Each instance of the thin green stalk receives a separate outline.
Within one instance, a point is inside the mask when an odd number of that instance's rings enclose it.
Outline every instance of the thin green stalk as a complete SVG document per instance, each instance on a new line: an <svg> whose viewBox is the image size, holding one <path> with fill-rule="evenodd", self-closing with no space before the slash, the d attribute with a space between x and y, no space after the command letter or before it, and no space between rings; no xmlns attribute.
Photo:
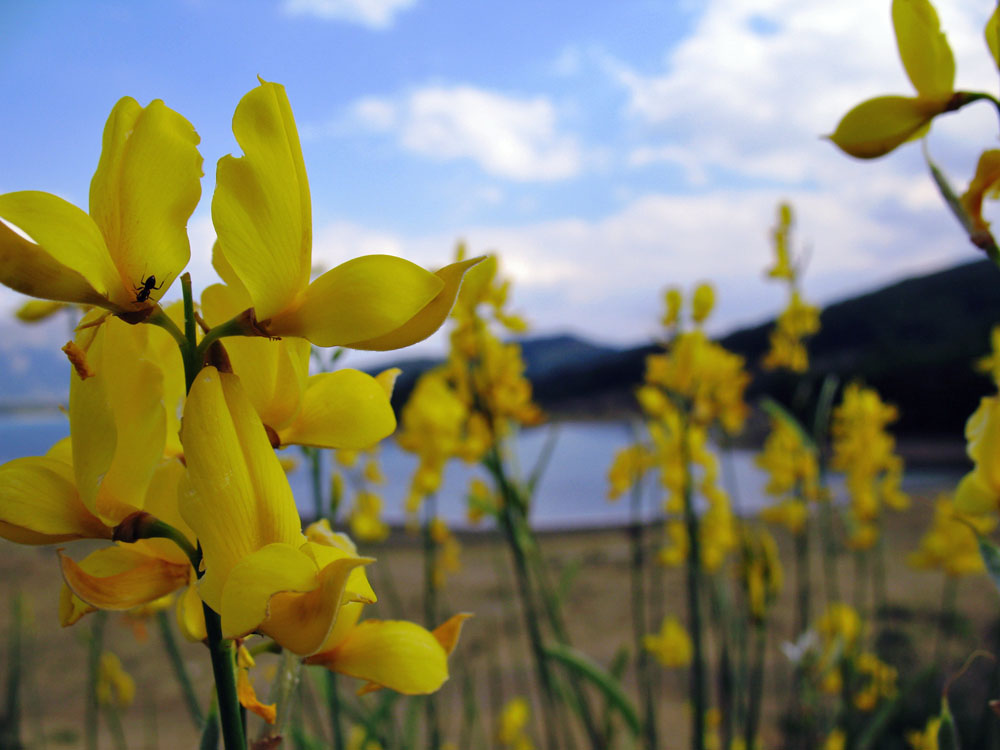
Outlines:
<svg viewBox="0 0 1000 750"><path fill-rule="evenodd" d="M302 665L301 659L294 652L283 648L279 669L271 688L270 701L276 705L276 715L275 722L266 728L265 737L281 737L285 735L285 727L289 725L295 703L295 699L301 675Z"/></svg>
<svg viewBox="0 0 1000 750"><path fill-rule="evenodd" d="M127 743L121 721L119 712L115 706L111 704L104 705L104 716L116 750L127 750Z"/></svg>
<svg viewBox="0 0 1000 750"><path fill-rule="evenodd" d="M19 591L10 596L10 626L7 651L7 671L5 709L0 718L0 748L9 748L16 750L22 747L20 732L22 698L21 691L23 668L23 647L22 638L24 626L23 600Z"/></svg>
<svg viewBox="0 0 1000 750"><path fill-rule="evenodd" d="M561 746L556 725L557 710L553 679L545 652L539 624L539 619L532 592L526 559L518 539L509 503L505 502L499 516L501 528L507 541L507 545L513 561L525 625L534 658L543 705L542 722L546 738L546 747L550 750L556 750Z"/></svg>
<svg viewBox="0 0 1000 750"><path fill-rule="evenodd" d="M888 613L888 604L887 581L885 561L885 537L884 528L880 529L876 547L872 554L873 577L872 575L874 618L878 626L884 626Z"/></svg>
<svg viewBox="0 0 1000 750"><path fill-rule="evenodd" d="M837 566L838 550L833 531L834 527L834 515L831 500L826 496L820 503L822 517L819 526L823 547L822 557L824 576L824 588L827 606L842 601L837 572Z"/></svg>
<svg viewBox="0 0 1000 750"><path fill-rule="evenodd" d="M220 616L205 603L203 607L205 617L208 643L218 699L218 707L225 750L245 750L246 745L242 710L237 698L234 651L233 643L222 638ZM198 354L193 297L190 274L185 272L181 277L187 346L182 348L185 369L186 391L189 392L201 367L202 361Z"/></svg>
<svg viewBox="0 0 1000 750"><path fill-rule="evenodd" d="M346 745L341 716L341 707L336 674L330 670L326 670L325 674L326 688L328 700L328 706L333 738L333 744L334 750L345 750Z"/></svg>
<svg viewBox="0 0 1000 750"><path fill-rule="evenodd" d="M85 715L85 747L89 750L98 750L98 731L99 705L97 691L100 667L100 662L103 646L104 631L108 615L106 610L98 610L94 615L91 621L91 629L88 641L88 690L86 698Z"/></svg>
<svg viewBox="0 0 1000 750"><path fill-rule="evenodd" d="M943 584L940 617L936 632L933 664L944 669L948 637L955 625L958 584L959 579L955 576L945 574Z"/></svg>
<svg viewBox="0 0 1000 750"><path fill-rule="evenodd" d="M634 646L636 653L637 678L642 699L644 741L647 750L657 750L657 730L655 704L653 696L649 654L643 645L643 640L649 627L646 610L646 593L644 589L645 559L642 514L642 489L640 477L635 477L631 490L629 537L632 551L630 568L631 580L631 602Z"/></svg>
<svg viewBox="0 0 1000 750"><path fill-rule="evenodd" d="M424 586L424 618L427 628L435 628L437 621L437 610L435 573L437 565L437 544L433 537L432 526L436 516L436 498L431 494L424 499L425 513L423 528ZM426 741L429 750L439 750L441 745L441 734L440 721L437 710L437 703L433 695L428 695L425 701L425 715L427 735Z"/></svg>
<svg viewBox="0 0 1000 750"><path fill-rule="evenodd" d="M755 748L759 730L764 690L764 673L766 649L766 622L762 617L754 620L753 629L753 658L748 689L748 704L744 740L746 748Z"/></svg>
<svg viewBox="0 0 1000 750"><path fill-rule="evenodd" d="M792 640L795 640L808 629L811 617L810 613L811 609L809 555L809 539L810 523L807 515L802 529L794 536L795 558L795 572L797 592L796 626Z"/></svg>
<svg viewBox="0 0 1000 750"><path fill-rule="evenodd" d="M205 603L203 607L205 619L208 643L218 699L220 719L225 750L245 750L246 744L242 711L237 697L236 682L235 650L233 642L222 637L220 616Z"/></svg>
<svg viewBox="0 0 1000 750"><path fill-rule="evenodd" d="M684 517L688 538L688 549L686 577L687 600L693 651L693 659L690 672L690 687L692 707L692 747L696 750L705 750L706 674L705 648L703 641L701 603L702 578L699 523L694 507L693 489L691 479L691 461L687 444L687 425L681 424L682 463L684 474Z"/></svg>
<svg viewBox="0 0 1000 750"><path fill-rule="evenodd" d="M204 716L193 686L182 657L167 613L161 610L157 614L157 622L167 655L182 692L188 712L196 726L201 729L204 725Z"/></svg>
<svg viewBox="0 0 1000 750"><path fill-rule="evenodd" d="M732 743L734 727L740 708L734 699L737 694L734 683L734 671L732 653L734 638L730 608L725 600L726 592L722 581L716 576L710 589L711 613L713 624L719 644L719 658L717 668L717 682L719 709L721 720L720 732L722 750L729 750Z"/></svg>

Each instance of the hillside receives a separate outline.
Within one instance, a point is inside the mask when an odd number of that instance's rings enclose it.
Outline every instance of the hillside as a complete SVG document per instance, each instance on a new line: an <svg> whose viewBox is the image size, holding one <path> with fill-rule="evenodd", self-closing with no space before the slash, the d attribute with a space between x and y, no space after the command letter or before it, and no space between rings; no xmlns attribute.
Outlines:
<svg viewBox="0 0 1000 750"><path fill-rule="evenodd" d="M990 328L1000 321L1000 273L986 260L911 279L831 305L821 313L822 331L811 340L812 371L807 381L782 373L761 372L758 364L767 349L772 322L734 332L720 339L726 347L744 356L755 378L747 394L752 401L767 393L787 404L798 403L806 413L823 377L833 374L843 382L855 378L879 389L884 399L897 405L902 413L894 431L907 436L955 438L961 434L966 419L992 387L988 379L972 370L974 361L988 351ZM655 344L620 350L600 346L566 335L522 340L527 368L539 403L554 416L585 418L620 416L634 409L633 390L641 381L646 356L658 350ZM418 374L434 365L434 361L399 362L404 374L397 386L396 403L404 403Z"/></svg>

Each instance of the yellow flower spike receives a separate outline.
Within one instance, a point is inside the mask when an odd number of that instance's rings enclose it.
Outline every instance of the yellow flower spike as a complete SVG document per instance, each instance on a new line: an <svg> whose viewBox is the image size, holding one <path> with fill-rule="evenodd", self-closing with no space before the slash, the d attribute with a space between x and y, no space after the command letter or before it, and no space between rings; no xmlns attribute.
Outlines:
<svg viewBox="0 0 1000 750"><path fill-rule="evenodd" d="M251 300L257 321L269 335L302 337L319 346L347 346L366 349L398 348L425 338L442 323L457 294L462 274L475 260L449 266L434 274L402 259L385 255L364 256L341 264L310 283L312 232L309 188L296 126L283 86L265 81L242 98L233 117L233 130L244 155L219 160L212 214L219 238L217 270L229 284L237 280Z"/></svg>
<svg viewBox="0 0 1000 750"><path fill-rule="evenodd" d="M906 142L923 136L932 119L947 110L950 97L943 99L926 99L898 96L881 96L862 102L846 113L829 139L845 153L860 159L871 159L881 157Z"/></svg>
<svg viewBox="0 0 1000 750"><path fill-rule="evenodd" d="M100 306L117 313L131 313L150 308L187 264L190 252L185 226L200 196L201 158L196 147L199 140L190 123L156 99L144 108L127 96L114 106L104 131L102 153L90 190L90 215L52 194L28 191L0 195L0 218L20 229L34 241L26 240L0 224L0 283L35 297ZM162 289L146 289L147 278Z"/></svg>
<svg viewBox="0 0 1000 750"><path fill-rule="evenodd" d="M919 94L926 97L947 97L953 92L955 74L955 63L953 54L945 36L941 31L939 18L930 0L892 0L892 18L900 57L909 79Z"/></svg>
<svg viewBox="0 0 1000 750"><path fill-rule="evenodd" d="M145 554L135 549L133 545L121 545L96 550L78 564L60 551L59 558L64 580L75 595L92 607L99 609L122 611L150 602L188 584L190 564L173 562Z"/></svg>
<svg viewBox="0 0 1000 750"><path fill-rule="evenodd" d="M974 464L974 469L961 480L956 490L955 507L958 512L979 515L997 510L1000 497L1000 463L997 459L997 451L1000 446L1000 397L986 397L981 400L979 406L966 423L967 452Z"/></svg>
<svg viewBox="0 0 1000 750"><path fill-rule="evenodd" d="M979 232L988 231L990 224L983 219L982 212L982 205L985 197L997 198L1000 180L1000 150L987 150L982 153L977 164L976 172L967 190L960 198L961 204L972 221L971 232Z"/></svg>

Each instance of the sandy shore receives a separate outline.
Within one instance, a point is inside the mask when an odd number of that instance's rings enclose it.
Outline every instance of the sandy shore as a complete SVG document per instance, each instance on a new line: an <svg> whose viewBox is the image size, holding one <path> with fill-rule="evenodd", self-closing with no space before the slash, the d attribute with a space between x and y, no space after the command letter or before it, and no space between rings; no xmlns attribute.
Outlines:
<svg viewBox="0 0 1000 750"><path fill-rule="evenodd" d="M452 677L439 696L447 736L457 740L462 701L471 687L481 723L473 738L486 738L486 726L493 727L499 704L515 694L533 696L531 668L521 626L522 620L505 550L495 534L463 534L462 570L450 577L441 597L442 618L458 610L475 612L452 659ZM60 580L54 550L0 542L0 596L7 602L18 591L24 598L29 614L25 648L24 716L22 734L29 747L82 748L88 618L71 628L60 629L57 616ZM578 565L567 594L567 619L574 645L605 666L623 644L630 644L628 543L622 528L543 533L542 548L556 573ZM111 615L106 632L106 644L117 653L140 687L134 704L122 713L129 748L183 748L196 746L197 737L164 654L155 621L148 622L148 640L137 640L135 627L121 615ZM915 548L931 515L931 498L921 495L908 513L887 516L887 575L889 599L915 643L930 643L935 636L934 619L940 610L942 575L913 571L905 565L905 554ZM368 617L422 619L422 562L419 541L398 531L386 544L365 551L379 558L369 575L381 601L365 610ZM766 747L777 738L776 723L789 671L777 645L792 635L790 548L786 536L778 534L786 569L786 589L775 610L769 645L768 700L764 734ZM968 628L959 628L947 648L955 668L972 649L985 644L988 626L995 621L1000 601L991 583L982 576L961 582L958 609L968 620ZM663 673L659 693L662 727L670 727L670 740L663 747L685 747L686 683L683 673ZM183 656L207 706L211 677L207 653L202 645L183 643ZM662 609L683 615L683 581L679 570L662 571ZM851 591L853 570L846 556L841 563L842 586ZM274 657L259 659L260 684L264 684ZM0 627L6 634L11 624L10 606L4 607ZM102 747L114 747L106 730L102 729ZM69 550L77 559L86 552L83 545Z"/></svg>

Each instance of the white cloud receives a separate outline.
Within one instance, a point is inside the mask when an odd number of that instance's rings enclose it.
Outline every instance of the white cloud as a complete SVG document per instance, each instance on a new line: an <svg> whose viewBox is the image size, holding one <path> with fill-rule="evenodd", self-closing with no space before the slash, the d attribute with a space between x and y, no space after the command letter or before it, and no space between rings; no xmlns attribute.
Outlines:
<svg viewBox="0 0 1000 750"><path fill-rule="evenodd" d="M519 98L469 86L431 86L412 91L407 95L393 99L370 97L359 100L351 109L354 120L371 130L394 133L403 149L438 160L471 159L490 175L520 181L545 181L569 178L579 174L583 166L581 152L575 138L558 130L556 109L549 99L541 96Z"/></svg>
<svg viewBox="0 0 1000 750"><path fill-rule="evenodd" d="M913 90L899 62L887 4L861 1L835 3L802 3L797 0L712 0L702 11L691 35L669 51L661 72L644 73L618 61L605 61L606 67L628 92L627 115L645 133L647 149L684 147L698 162L751 176L793 182L830 178L840 174L844 157L831 146L816 144L819 135L831 132L842 115L862 99L884 93L910 94ZM944 29L957 56L958 87L996 89L996 73L982 37L982 27L992 8L987 0L942 0L937 4ZM941 128L936 122L931 146Z"/></svg>
<svg viewBox="0 0 1000 750"><path fill-rule="evenodd" d="M285 0L282 7L284 11L292 15L308 15L325 19L355 23L377 30L382 30L390 27L399 13L415 5L416 0Z"/></svg>

